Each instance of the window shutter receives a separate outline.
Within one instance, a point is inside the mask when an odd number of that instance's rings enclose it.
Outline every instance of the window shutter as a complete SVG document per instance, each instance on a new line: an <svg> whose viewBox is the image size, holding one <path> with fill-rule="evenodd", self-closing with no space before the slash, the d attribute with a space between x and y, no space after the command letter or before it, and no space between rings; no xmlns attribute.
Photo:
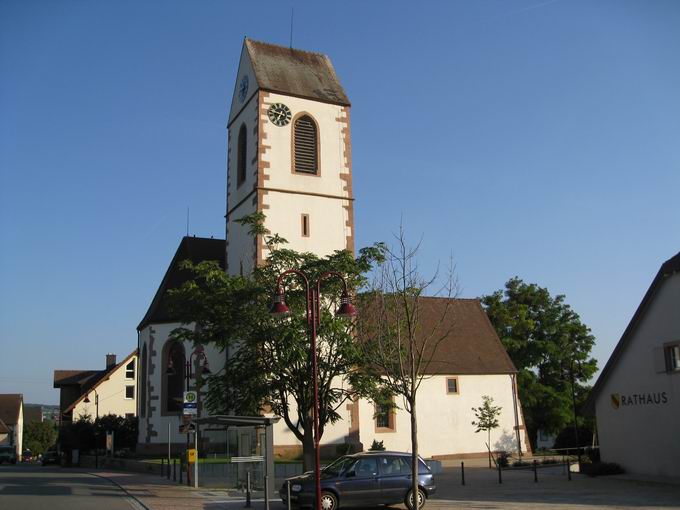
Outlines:
<svg viewBox="0 0 680 510"><path fill-rule="evenodd" d="M295 171L304 173L317 174L318 148L318 136L316 126L311 117L305 115L296 120L294 128L294 142L295 156L294 161L295 167Z"/></svg>

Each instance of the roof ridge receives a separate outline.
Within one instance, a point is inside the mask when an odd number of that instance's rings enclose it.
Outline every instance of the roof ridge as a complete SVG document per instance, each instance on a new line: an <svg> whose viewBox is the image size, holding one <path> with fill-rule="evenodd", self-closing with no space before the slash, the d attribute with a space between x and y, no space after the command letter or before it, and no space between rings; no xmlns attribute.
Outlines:
<svg viewBox="0 0 680 510"><path fill-rule="evenodd" d="M311 51L298 48L295 48L267 42L246 37L246 41L268 46L304 53L312 55L320 56L326 59L329 59L328 55L324 53Z"/></svg>

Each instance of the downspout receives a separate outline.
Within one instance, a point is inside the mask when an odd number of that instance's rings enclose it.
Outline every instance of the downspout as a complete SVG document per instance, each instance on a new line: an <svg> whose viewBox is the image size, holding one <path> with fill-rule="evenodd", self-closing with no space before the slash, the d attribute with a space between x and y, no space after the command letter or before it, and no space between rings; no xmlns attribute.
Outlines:
<svg viewBox="0 0 680 510"><path fill-rule="evenodd" d="M515 425L515 433L516 437L517 447L520 461L522 457L522 451L520 433L519 421L517 407L517 395L516 378L516 374L510 374L512 389L513 402L513 406Z"/></svg>

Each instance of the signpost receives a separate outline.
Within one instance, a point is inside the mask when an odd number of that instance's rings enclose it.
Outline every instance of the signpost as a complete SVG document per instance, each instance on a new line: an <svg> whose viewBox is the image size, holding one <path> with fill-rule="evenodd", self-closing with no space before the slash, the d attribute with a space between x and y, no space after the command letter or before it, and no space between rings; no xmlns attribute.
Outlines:
<svg viewBox="0 0 680 510"><path fill-rule="evenodd" d="M186 433L193 432L195 445L193 449L187 449L188 459L188 464L194 463L194 487L198 488L198 440L196 426L192 421L198 414L198 391L184 391L183 408L183 424L180 429L182 431L182 427Z"/></svg>

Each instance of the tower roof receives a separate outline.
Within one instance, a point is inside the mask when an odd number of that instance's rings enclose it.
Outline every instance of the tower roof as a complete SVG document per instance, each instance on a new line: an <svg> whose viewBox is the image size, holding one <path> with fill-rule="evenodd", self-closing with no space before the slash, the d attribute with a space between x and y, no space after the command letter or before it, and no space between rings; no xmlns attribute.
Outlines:
<svg viewBox="0 0 680 510"><path fill-rule="evenodd" d="M246 38L244 43L248 53L259 88L265 90L347 106L351 105L340 83L330 60L326 55L317 53L270 44Z"/></svg>

